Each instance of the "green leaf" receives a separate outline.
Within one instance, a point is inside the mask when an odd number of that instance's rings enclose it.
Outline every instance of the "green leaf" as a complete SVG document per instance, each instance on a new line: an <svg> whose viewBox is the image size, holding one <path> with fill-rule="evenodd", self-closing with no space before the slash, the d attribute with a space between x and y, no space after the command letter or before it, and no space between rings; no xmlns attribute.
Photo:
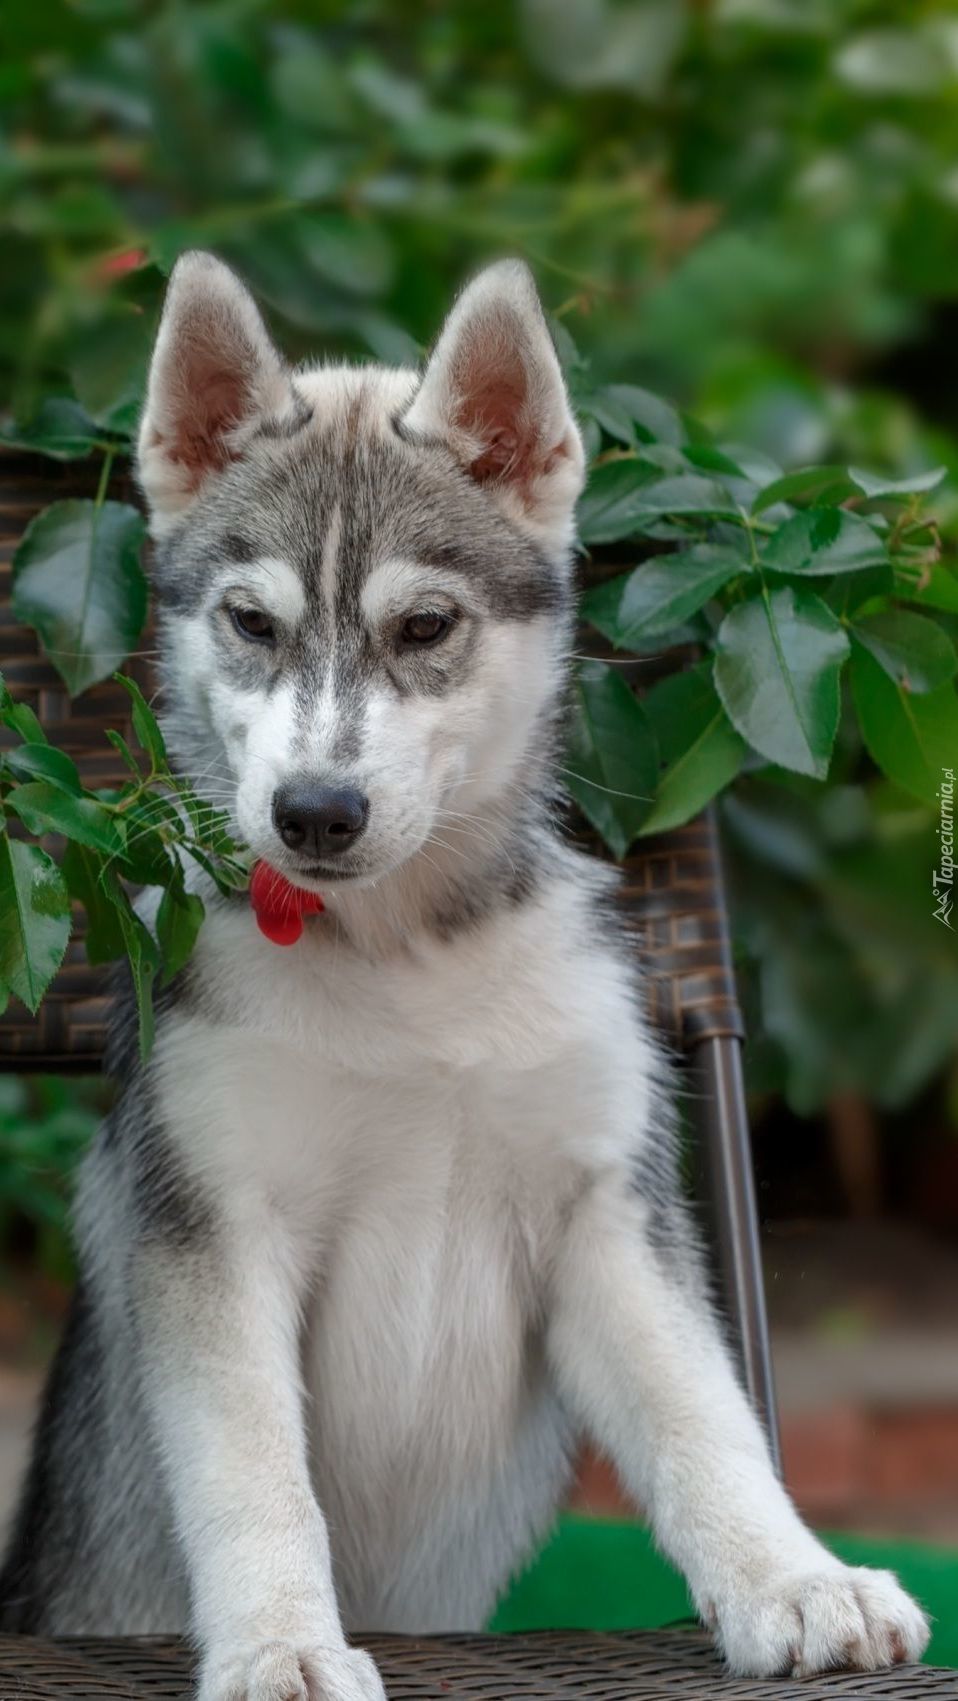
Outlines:
<svg viewBox="0 0 958 1701"><path fill-rule="evenodd" d="M826 575L859 571L886 563L888 556L885 545L866 521L841 509L815 507L794 516L769 537L761 551L762 566L777 572L791 574Z"/></svg>
<svg viewBox="0 0 958 1701"><path fill-rule="evenodd" d="M129 846L120 863L122 875L137 886L153 885L165 888L171 876L174 865L174 854L159 834L145 828L131 830Z"/></svg>
<svg viewBox="0 0 958 1701"><path fill-rule="evenodd" d="M927 493L936 488L947 476L947 467L939 466L920 473L896 480L855 467L849 467L848 475L858 489L870 499L894 498Z"/></svg>
<svg viewBox="0 0 958 1701"><path fill-rule="evenodd" d="M59 501L41 512L28 527L14 557L13 609L17 619L37 629L49 656L73 696L110 675L136 643L147 615L147 589L139 558L145 532L144 518L137 510L121 502Z"/></svg>
<svg viewBox="0 0 958 1701"><path fill-rule="evenodd" d="M690 474L660 478L643 487L643 518L654 519L666 515L738 519L739 510L722 484L715 480Z"/></svg>
<svg viewBox="0 0 958 1701"><path fill-rule="evenodd" d="M946 612L958 613L958 578L943 563L932 563L921 568L917 577L903 571L900 564L896 564L900 587L899 594L911 601Z"/></svg>
<svg viewBox="0 0 958 1701"><path fill-rule="evenodd" d="M577 520L579 535L585 544L599 544L618 540L634 534L638 527L643 508L640 498L640 487L652 479L655 469L641 459L621 459L602 463L591 470L587 487L579 503Z"/></svg>
<svg viewBox="0 0 958 1701"><path fill-rule="evenodd" d="M249 885L250 871L248 864L233 858L227 859L222 857L217 861L197 844L186 844L183 849L211 878L222 895L228 896L237 891L245 891Z"/></svg>
<svg viewBox="0 0 958 1701"><path fill-rule="evenodd" d="M50 982L61 964L71 933L71 912L68 892L55 861L37 846L12 839L3 831L0 835L0 978L35 1015Z"/></svg>
<svg viewBox="0 0 958 1701"><path fill-rule="evenodd" d="M640 6L600 9L584 0L526 0L517 10L523 26L527 47L540 71L567 89L626 90L630 97L658 102L663 96L673 67L680 54L690 25L684 8L677 8L668 0L653 0Z"/></svg>
<svg viewBox="0 0 958 1701"><path fill-rule="evenodd" d="M582 380L582 372L589 367L589 362L580 350L566 323L553 315L548 315L548 322L550 333L561 368L571 387Z"/></svg>
<svg viewBox="0 0 958 1701"><path fill-rule="evenodd" d="M653 807L640 828L641 836L679 826L699 813L738 774L749 748L730 723L712 682L710 663L704 662L659 682L647 695L642 704L656 733L663 767Z"/></svg>
<svg viewBox="0 0 958 1701"><path fill-rule="evenodd" d="M48 744L45 732L34 712L27 704L15 702L10 695L5 683L0 680L0 722L16 732L25 742L39 746Z"/></svg>
<svg viewBox="0 0 958 1701"><path fill-rule="evenodd" d="M92 324L74 346L69 375L79 400L90 416L107 431L127 435L134 430L141 410L155 324L154 315L127 307L123 313Z"/></svg>
<svg viewBox="0 0 958 1701"><path fill-rule="evenodd" d="M12 446L41 453L55 459L66 461L85 457L102 444L103 432L78 403L67 397L51 397L42 402L35 415L27 422L8 421L0 429L0 441Z"/></svg>
<svg viewBox="0 0 958 1701"><path fill-rule="evenodd" d="M895 591L894 575L890 562L858 573L836 575L828 585L822 586L819 592L832 610L843 622L857 610L866 604L891 597Z"/></svg>
<svg viewBox="0 0 958 1701"><path fill-rule="evenodd" d="M691 468L738 481L750 479L749 473L723 449L708 443L686 445L681 452L684 460Z"/></svg>
<svg viewBox="0 0 958 1701"><path fill-rule="evenodd" d="M664 443L679 446L684 435L680 418L676 410L656 395L638 386L625 384L613 384L605 387L585 398L581 404L596 419L608 434L630 444L639 441Z"/></svg>
<svg viewBox="0 0 958 1701"><path fill-rule="evenodd" d="M922 30L912 27L875 27L845 37L835 57L834 66L839 79L846 82L858 92L869 95L898 95L928 98L948 86L954 75L950 57L928 28ZM902 16L912 22L907 9Z"/></svg>
<svg viewBox="0 0 958 1701"><path fill-rule="evenodd" d="M576 398L576 411L598 424L607 435L630 447L635 447L639 439L635 423L626 409L609 394L607 389Z"/></svg>
<svg viewBox="0 0 958 1701"><path fill-rule="evenodd" d="M958 697L951 682L918 696L900 688L871 653L856 642L853 647L851 675L854 702L866 747L878 767L907 792L935 806L944 770L955 768L955 753L958 748Z"/></svg>
<svg viewBox="0 0 958 1701"><path fill-rule="evenodd" d="M326 134L341 130L346 132L355 127L355 98L336 58L317 42L300 39L287 50L279 53L272 63L271 82L279 108L296 123Z"/></svg>
<svg viewBox="0 0 958 1701"><path fill-rule="evenodd" d="M932 691L954 676L958 661L953 643L944 630L932 620L908 611L889 609L864 617L852 623L852 633L894 680L906 690L921 693Z"/></svg>
<svg viewBox="0 0 958 1701"><path fill-rule="evenodd" d="M168 799L153 795L137 802L125 812L127 838L122 860L122 871L125 877L140 885L166 885L176 876L176 864L172 850L158 829L164 826L171 828L178 838L183 827L180 818Z"/></svg>
<svg viewBox="0 0 958 1701"><path fill-rule="evenodd" d="M393 258L391 246L380 223L362 222L354 215L330 211L305 214L297 220L297 233L306 264L326 281L353 294L379 296L389 288L393 273Z"/></svg>
<svg viewBox="0 0 958 1701"><path fill-rule="evenodd" d="M633 648L645 638L669 631L700 609L728 580L749 569L746 561L730 547L703 544L678 553L651 558L627 575L618 577L589 591L582 599L581 613L618 648Z"/></svg>
<svg viewBox="0 0 958 1701"><path fill-rule="evenodd" d="M235 853L236 847L233 839L230 818L225 810L208 802L194 793L186 783L181 781L178 792L178 800L185 809L195 838L216 854L228 856Z"/></svg>
<svg viewBox="0 0 958 1701"><path fill-rule="evenodd" d="M376 360L386 365L418 367L423 357L423 348L403 328L387 315L373 308L357 308L350 313L357 334L361 336Z"/></svg>
<svg viewBox="0 0 958 1701"><path fill-rule="evenodd" d="M125 953L125 936L117 914L119 900L127 901L111 869L105 869L96 853L76 842L69 842L62 860L62 873L72 896L83 905L87 919L87 928L84 941L87 959L93 966L117 959Z"/></svg>
<svg viewBox="0 0 958 1701"><path fill-rule="evenodd" d="M752 504L752 512L756 515L781 502L791 503L805 499L825 505L841 502L857 490L848 470L839 465L823 465L803 469L785 475L764 486Z"/></svg>
<svg viewBox="0 0 958 1701"><path fill-rule="evenodd" d="M131 715L134 731L141 746L150 757L155 769L162 770L168 768L168 758L164 738L151 708L137 683L128 676L116 673L115 680L127 691L132 703Z"/></svg>
<svg viewBox="0 0 958 1701"><path fill-rule="evenodd" d="M177 797L163 790L154 790L130 806L130 817L155 829L166 829L178 841L183 833L183 819L178 803Z"/></svg>
<svg viewBox="0 0 958 1701"><path fill-rule="evenodd" d="M618 859L625 855L649 810L657 779L658 763L655 739L650 723L625 681L612 668L596 661L581 665L575 681L574 708L565 773L567 787L586 816Z"/></svg>
<svg viewBox="0 0 958 1701"><path fill-rule="evenodd" d="M582 541L587 544L608 543L648 531L666 516L738 519L738 509L723 486L714 480L692 474L655 476L656 470L650 461L638 458L602 462L593 469L587 488L578 506L578 529Z"/></svg>
<svg viewBox="0 0 958 1701"><path fill-rule="evenodd" d="M117 906L117 914L130 966L139 1019L139 1047L142 1060L146 1062L152 1048L155 1030L152 997L153 984L159 965L158 948L148 928L127 901Z"/></svg>
<svg viewBox="0 0 958 1701"><path fill-rule="evenodd" d="M105 735L108 741L120 756L125 765L137 778L141 777L140 763L121 734L114 729L106 729Z"/></svg>
<svg viewBox="0 0 958 1701"><path fill-rule="evenodd" d="M807 589L787 587L751 598L728 613L718 632L714 683L735 729L760 753L776 764L819 778L825 778L838 723L840 670L849 652L848 640L839 622L820 598Z"/></svg>
<svg viewBox="0 0 958 1701"><path fill-rule="evenodd" d="M106 807L91 797L70 795L55 784L40 780L17 786L7 795L6 802L16 813L30 832L39 836L48 833L58 833L89 847L113 856L123 850L124 836L121 825Z"/></svg>
<svg viewBox="0 0 958 1701"><path fill-rule="evenodd" d="M181 881L169 884L163 894L156 914L156 928L163 968L162 981L166 985L180 972L191 956L205 913L203 902L198 895L185 891Z"/></svg>
<svg viewBox="0 0 958 1701"><path fill-rule="evenodd" d="M79 796L82 790L82 784L75 764L66 753L46 743L31 743L27 742L4 753L4 760L8 768L17 778L30 780L35 778L45 780L72 796Z"/></svg>

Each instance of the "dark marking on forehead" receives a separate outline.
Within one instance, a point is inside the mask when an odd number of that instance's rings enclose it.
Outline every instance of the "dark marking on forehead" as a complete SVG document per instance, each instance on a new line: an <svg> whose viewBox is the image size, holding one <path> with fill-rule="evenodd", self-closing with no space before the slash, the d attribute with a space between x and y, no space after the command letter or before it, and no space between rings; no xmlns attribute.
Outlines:
<svg viewBox="0 0 958 1701"><path fill-rule="evenodd" d="M367 410L368 387L361 383L347 404L343 435L344 450L347 455L354 451L359 439L361 427Z"/></svg>
<svg viewBox="0 0 958 1701"><path fill-rule="evenodd" d="M250 538L236 531L229 531L222 537L220 548L222 561L240 564L248 564L259 558L260 552Z"/></svg>

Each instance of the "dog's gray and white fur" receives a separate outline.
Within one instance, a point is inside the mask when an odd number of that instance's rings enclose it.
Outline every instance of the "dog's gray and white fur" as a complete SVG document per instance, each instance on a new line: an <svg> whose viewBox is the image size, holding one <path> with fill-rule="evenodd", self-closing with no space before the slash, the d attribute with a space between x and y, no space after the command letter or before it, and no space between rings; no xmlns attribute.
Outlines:
<svg viewBox="0 0 958 1701"><path fill-rule="evenodd" d="M917 1658L928 1636L922 1615L889 1574L845 1568L805 1529L781 1488L710 1311L675 1184L662 1076L608 903L611 875L561 842L551 810L570 635L570 556L584 453L530 276L518 263L491 267L461 295L424 372L283 365L244 286L213 258L189 254L176 266L159 332L138 453L154 536L168 739L180 763L255 852L327 902L290 951L262 939L247 904L204 893L209 909L194 961L165 1001L148 1067L120 1034L121 1098L84 1165L77 1206L81 1282L40 1422L34 1460L0 1587L3 1628L56 1633L193 1631L201 1650L201 1701L355 1701L384 1695L372 1660L347 1646L343 1628L420 1632L477 1628L554 1517L577 1434L587 1433L612 1456L737 1672L767 1674ZM363 794L368 819L335 859L288 849L274 823L274 794L307 781Z"/></svg>

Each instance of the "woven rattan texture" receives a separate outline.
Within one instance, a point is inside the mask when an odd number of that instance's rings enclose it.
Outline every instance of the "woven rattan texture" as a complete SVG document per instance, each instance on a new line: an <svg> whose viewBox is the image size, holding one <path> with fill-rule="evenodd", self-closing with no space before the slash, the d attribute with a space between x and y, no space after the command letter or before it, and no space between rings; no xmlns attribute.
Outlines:
<svg viewBox="0 0 958 1701"><path fill-rule="evenodd" d="M627 862L622 900L643 954L650 1016L671 1045L686 1048L709 1036L742 1033L730 960L714 831L707 817L671 833L645 842ZM32 515L51 501L92 495L97 471L85 463L68 467L18 452L0 449L0 667L14 696L31 704L51 738L73 756L89 786L119 784L124 772L103 731L111 726L129 736L128 700L120 688L108 681L72 701L56 673L41 653L34 632L17 624L10 608L11 559ZM110 970L89 968L80 939L72 941L65 963L35 1019L13 999L0 1021L0 1068L97 1070L102 1061L109 1001ZM138 656L127 665L149 695L155 688L148 657ZM128 480L119 477L110 494L135 500Z"/></svg>
<svg viewBox="0 0 958 1701"><path fill-rule="evenodd" d="M732 966L716 830L712 814L706 814L678 829L649 839L626 861L620 898L630 925L635 933L645 972L643 978L648 1012L656 1027L673 1043L686 1050L707 1037L745 1036Z"/></svg>
<svg viewBox="0 0 958 1701"><path fill-rule="evenodd" d="M917 1701L928 1696L958 1698L958 1671L914 1666L876 1674L839 1673L798 1681L740 1680L726 1676L703 1633L685 1631L600 1634L549 1632L510 1636L368 1637L362 1640L378 1661L390 1701L448 1701L457 1697L494 1701L665 1701L829 1701L843 1697L869 1697L871 1701ZM10 1637L0 1639L0 1701L173 1701L184 1701L190 1692L190 1660L182 1645L172 1641L98 1640L56 1642Z"/></svg>

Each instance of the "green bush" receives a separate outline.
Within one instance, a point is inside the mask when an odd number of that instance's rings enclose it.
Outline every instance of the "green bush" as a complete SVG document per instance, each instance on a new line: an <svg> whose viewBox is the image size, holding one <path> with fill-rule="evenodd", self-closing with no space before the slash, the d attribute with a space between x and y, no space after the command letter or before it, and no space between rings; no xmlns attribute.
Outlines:
<svg viewBox="0 0 958 1701"><path fill-rule="evenodd" d="M102 1081L73 1081L39 1076L29 1081L13 1076L0 1076L0 1245L7 1251L16 1238L43 1274L57 1280L69 1279L73 1271L66 1224L70 1179L109 1098Z"/></svg>

